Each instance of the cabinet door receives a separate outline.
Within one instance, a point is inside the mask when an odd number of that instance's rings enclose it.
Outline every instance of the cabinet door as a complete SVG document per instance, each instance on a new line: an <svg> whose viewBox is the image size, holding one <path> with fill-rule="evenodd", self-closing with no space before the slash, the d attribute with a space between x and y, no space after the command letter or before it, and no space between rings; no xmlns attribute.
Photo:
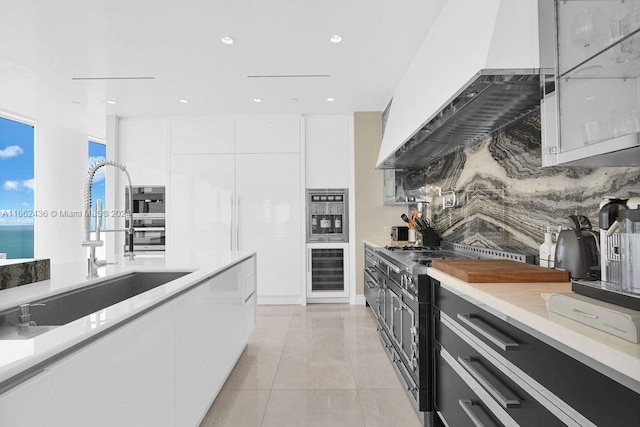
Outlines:
<svg viewBox="0 0 640 427"><path fill-rule="evenodd" d="M307 188L349 188L349 154L352 141L352 131L350 116L306 116L305 121L306 184Z"/></svg>
<svg viewBox="0 0 640 427"><path fill-rule="evenodd" d="M167 256L175 260L187 260L203 251L218 250L231 250L231 238L232 200L234 193L234 154L220 154L218 155L174 155L171 159L171 183L167 197Z"/></svg>
<svg viewBox="0 0 640 427"><path fill-rule="evenodd" d="M235 138L234 119L232 116L195 116L193 117L177 117L171 119L171 154L208 154L223 153L230 154L234 153Z"/></svg>
<svg viewBox="0 0 640 427"><path fill-rule="evenodd" d="M120 159L127 167L133 185L166 185L168 180L167 173L169 169L169 121L165 119L122 119L119 124L119 133Z"/></svg>
<svg viewBox="0 0 640 427"><path fill-rule="evenodd" d="M300 125L301 117L297 115L271 115L267 116L239 116L235 118L236 140L236 153L289 153L300 152Z"/></svg>
<svg viewBox="0 0 640 427"><path fill-rule="evenodd" d="M239 250L256 250L259 254L257 264L257 289L258 299L263 296L301 296L301 267L302 263L301 244L303 237L301 223L302 190L300 176L300 160L299 154L236 154Z"/></svg>
<svg viewBox="0 0 640 427"><path fill-rule="evenodd" d="M238 273L243 265L236 265L192 289L175 300L176 356L176 426L195 426L202 420L217 393L221 388L229 372L229 367L234 365L246 345L246 333L244 317L243 281Z"/></svg>
<svg viewBox="0 0 640 427"><path fill-rule="evenodd" d="M168 303L146 314L74 353L48 368L42 373L0 396L0 426L83 426L109 427L116 426L175 426L175 351L173 314L174 306Z"/></svg>

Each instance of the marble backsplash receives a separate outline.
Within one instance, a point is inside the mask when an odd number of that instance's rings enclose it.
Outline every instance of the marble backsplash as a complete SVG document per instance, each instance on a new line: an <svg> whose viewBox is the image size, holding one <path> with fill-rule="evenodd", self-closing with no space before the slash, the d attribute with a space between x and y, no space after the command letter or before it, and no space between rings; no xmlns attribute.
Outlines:
<svg viewBox="0 0 640 427"><path fill-rule="evenodd" d="M0 261L0 290L11 288L50 279L50 259L35 259L33 260L4 260Z"/></svg>
<svg viewBox="0 0 640 427"><path fill-rule="evenodd" d="M452 154L416 172L422 182L426 183L427 193L433 195L432 214L434 227L445 241L474 245L535 255L544 238L544 232L549 225L555 231L560 225L568 229L571 225L568 216L575 213L587 216L597 229L599 204L603 196L640 195L640 167L606 167L596 168L574 167L552 167L542 168L541 149L540 116L536 112L523 121L473 146ZM458 199L456 208L443 209L435 187L455 190Z"/></svg>

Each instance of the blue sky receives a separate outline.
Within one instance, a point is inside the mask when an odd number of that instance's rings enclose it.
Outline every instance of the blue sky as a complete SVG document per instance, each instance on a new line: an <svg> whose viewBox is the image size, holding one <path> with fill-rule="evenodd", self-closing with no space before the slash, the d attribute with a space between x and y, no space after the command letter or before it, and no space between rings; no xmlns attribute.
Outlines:
<svg viewBox="0 0 640 427"><path fill-rule="evenodd" d="M33 210L34 146L34 130L32 126L5 119L0 117L0 225L19 224L33 224L32 217L21 217L2 215L4 210Z"/></svg>
<svg viewBox="0 0 640 427"><path fill-rule="evenodd" d="M100 199L102 202L103 209L107 209L108 207L105 202L105 168L101 167L95 174L92 184L92 209L95 211L96 200ZM88 167L94 163L105 159L106 153L106 145L90 141L89 142L89 151ZM103 218L102 224L104 227L106 218ZM94 227L92 222L92 224L92 230Z"/></svg>
<svg viewBox="0 0 640 427"><path fill-rule="evenodd" d="M26 216L7 215L5 211L34 211L34 130L32 126L6 119L0 117L0 225L33 224L33 217ZM92 187L93 208L97 199L105 200L104 168L101 168L95 175ZM95 142L89 142L88 150L89 154L87 169L92 164L105 158L106 146Z"/></svg>

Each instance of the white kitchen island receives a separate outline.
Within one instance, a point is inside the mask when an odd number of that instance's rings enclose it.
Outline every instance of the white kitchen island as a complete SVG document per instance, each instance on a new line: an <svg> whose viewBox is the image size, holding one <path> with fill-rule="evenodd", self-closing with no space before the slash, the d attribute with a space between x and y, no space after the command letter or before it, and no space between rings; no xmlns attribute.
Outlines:
<svg viewBox="0 0 640 427"><path fill-rule="evenodd" d="M255 322L256 254L247 252L226 252L222 253L194 253L188 264L174 265L170 259L144 258L100 268L101 279L86 281L86 263L52 266L51 280L0 291L0 313L13 307L64 292L76 290L101 280L119 277L138 271L188 271L187 275L29 339L0 339L0 425L25 426L45 425L84 426L144 425L163 426L195 426L199 424L244 349Z"/></svg>

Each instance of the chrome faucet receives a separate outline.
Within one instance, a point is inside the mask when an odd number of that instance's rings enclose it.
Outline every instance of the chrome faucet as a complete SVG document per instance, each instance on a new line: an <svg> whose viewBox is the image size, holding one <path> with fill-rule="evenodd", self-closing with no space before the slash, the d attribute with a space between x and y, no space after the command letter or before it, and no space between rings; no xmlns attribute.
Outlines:
<svg viewBox="0 0 640 427"><path fill-rule="evenodd" d="M81 246L90 248L88 260L88 271L87 278L89 279L98 277L97 270L99 266L103 266L107 264L106 260L98 260L96 256L96 252L95 248L103 246L104 242L100 237L101 232L126 232L128 239L128 253L130 261L134 259L133 246L133 198L131 181L129 173L124 165L108 160L103 160L92 165L88 170L83 189L84 197L84 239ZM125 229L110 229L101 230L102 214L102 201L98 199L96 202L95 227L95 240L91 240L91 185L95 174L98 169L106 165L113 166L121 170L125 173L128 182L129 206L129 227Z"/></svg>

